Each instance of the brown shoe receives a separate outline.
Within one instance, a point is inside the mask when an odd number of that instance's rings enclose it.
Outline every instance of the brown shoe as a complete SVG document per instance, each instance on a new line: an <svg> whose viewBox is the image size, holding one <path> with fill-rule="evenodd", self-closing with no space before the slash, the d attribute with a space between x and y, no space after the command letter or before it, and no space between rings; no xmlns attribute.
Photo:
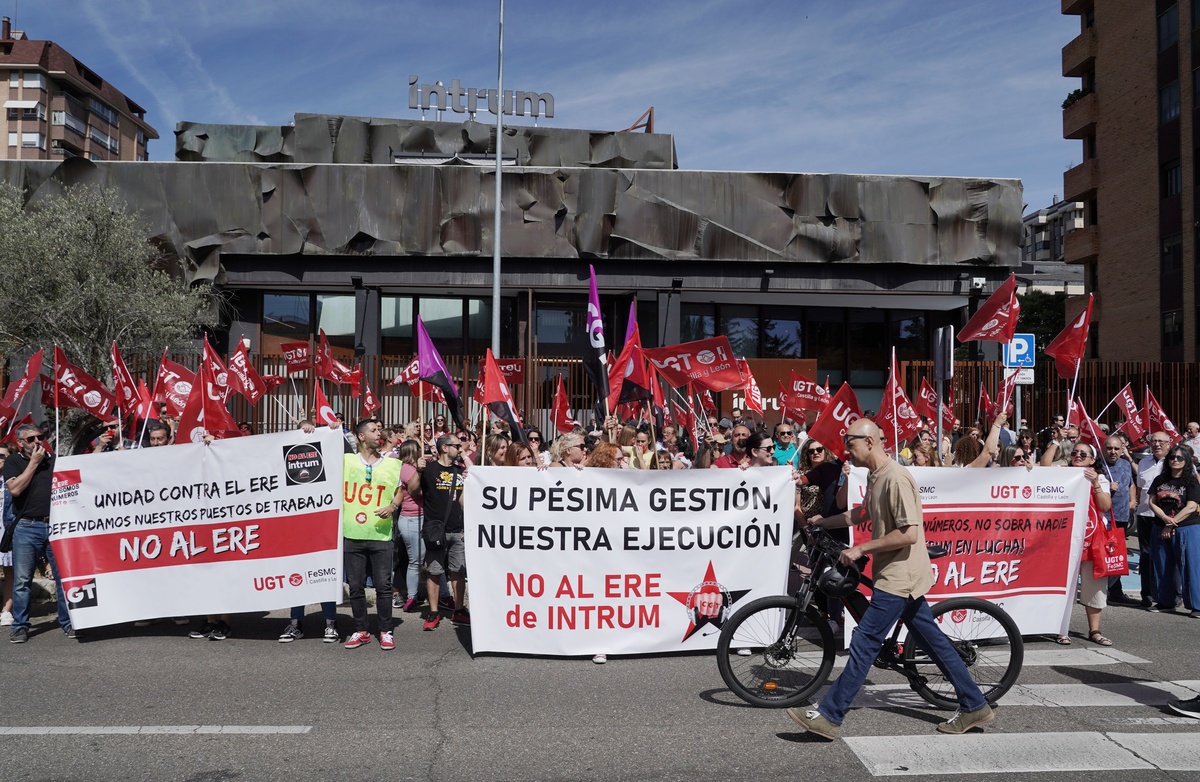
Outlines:
<svg viewBox="0 0 1200 782"><path fill-rule="evenodd" d="M808 709L790 708L786 710L791 719L809 732L829 740L836 740L840 735L840 727L824 717L815 709Z"/></svg>
<svg viewBox="0 0 1200 782"><path fill-rule="evenodd" d="M950 720L937 724L937 730L942 733L959 735L967 732L974 727L980 727L993 721L996 716L990 705L986 705L978 710L966 712L959 711Z"/></svg>

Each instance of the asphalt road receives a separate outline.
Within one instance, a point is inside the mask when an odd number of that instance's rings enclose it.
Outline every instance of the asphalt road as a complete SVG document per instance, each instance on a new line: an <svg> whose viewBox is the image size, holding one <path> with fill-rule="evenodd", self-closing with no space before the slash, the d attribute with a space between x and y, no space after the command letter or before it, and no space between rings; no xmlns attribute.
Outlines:
<svg viewBox="0 0 1200 782"><path fill-rule="evenodd" d="M1077 636L1071 648L1029 638L1027 663L1018 686L985 732L956 737L935 734L934 725L948 715L925 706L892 673L878 672L844 725L845 740L828 744L800 731L783 712L746 707L724 688L712 656L613 658L604 667L582 660L470 655L469 631L444 625L428 634L413 614L397 630L397 651L385 654L376 643L354 651L321 642L315 605L308 618L309 637L288 645L276 642L285 613L237 616L229 641L192 640L171 623L90 631L78 643L65 638L48 612L38 617L38 633L25 645L12 645L0 634L0 780L245 780L278 779L553 780L667 780L874 779L880 773L951 779L1060 780L1200 780L1200 720L1177 719L1163 705L1173 691L1189 696L1200 684L1200 621L1116 606L1105 611L1104 631L1117 642L1111 654ZM1083 612L1077 605L1073 630L1083 631ZM341 608L343 630L351 623L345 606Z"/></svg>

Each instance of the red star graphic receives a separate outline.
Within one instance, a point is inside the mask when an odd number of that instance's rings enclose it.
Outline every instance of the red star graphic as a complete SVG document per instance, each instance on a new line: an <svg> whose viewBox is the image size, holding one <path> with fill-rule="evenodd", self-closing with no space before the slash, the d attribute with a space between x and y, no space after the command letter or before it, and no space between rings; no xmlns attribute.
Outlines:
<svg viewBox="0 0 1200 782"><path fill-rule="evenodd" d="M698 623L690 621L681 642L684 642L706 625L711 623L718 628L723 624L723 620L706 617L701 619ZM701 583L718 583L712 561L710 560ZM682 592L667 592L670 596L689 609L688 603L690 591ZM730 607L751 590L728 590L730 598Z"/></svg>

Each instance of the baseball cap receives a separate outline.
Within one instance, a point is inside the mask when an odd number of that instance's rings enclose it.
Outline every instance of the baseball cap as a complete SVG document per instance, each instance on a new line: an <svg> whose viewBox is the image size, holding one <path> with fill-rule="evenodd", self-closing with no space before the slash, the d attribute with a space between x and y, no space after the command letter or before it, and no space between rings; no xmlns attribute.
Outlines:
<svg viewBox="0 0 1200 782"><path fill-rule="evenodd" d="M729 429L733 427L732 421L728 418L722 418L718 423L718 427L722 429Z"/></svg>

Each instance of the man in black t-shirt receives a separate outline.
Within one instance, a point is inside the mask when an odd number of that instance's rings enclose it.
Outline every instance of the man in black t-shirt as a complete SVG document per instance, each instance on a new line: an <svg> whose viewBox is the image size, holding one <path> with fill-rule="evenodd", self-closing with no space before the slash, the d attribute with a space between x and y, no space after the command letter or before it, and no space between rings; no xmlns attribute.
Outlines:
<svg viewBox="0 0 1200 782"><path fill-rule="evenodd" d="M438 603L441 577L446 574L453 592L454 606L451 622L456 625L468 625L470 621L468 613L463 605L464 595L463 570L465 566L464 525L462 494L467 471L460 461L462 443L456 435L446 434L436 440L437 459L428 463L421 474L421 488L424 501L424 541L426 545L425 563L428 575L427 587L429 603L429 613L422 629L430 632L438 626L441 617ZM433 534L439 528L443 531L440 536Z"/></svg>
<svg viewBox="0 0 1200 782"><path fill-rule="evenodd" d="M44 557L50 565L56 586L59 624L70 639L75 637L55 559L49 540L49 526L53 458L44 447L44 436L39 428L31 424L23 424L17 428L16 435L20 451L7 459L4 464L3 477L13 498L13 509L16 526L13 538L14 585L13 594L13 622L10 643L25 643L29 638L31 590L34 570L39 557Z"/></svg>

